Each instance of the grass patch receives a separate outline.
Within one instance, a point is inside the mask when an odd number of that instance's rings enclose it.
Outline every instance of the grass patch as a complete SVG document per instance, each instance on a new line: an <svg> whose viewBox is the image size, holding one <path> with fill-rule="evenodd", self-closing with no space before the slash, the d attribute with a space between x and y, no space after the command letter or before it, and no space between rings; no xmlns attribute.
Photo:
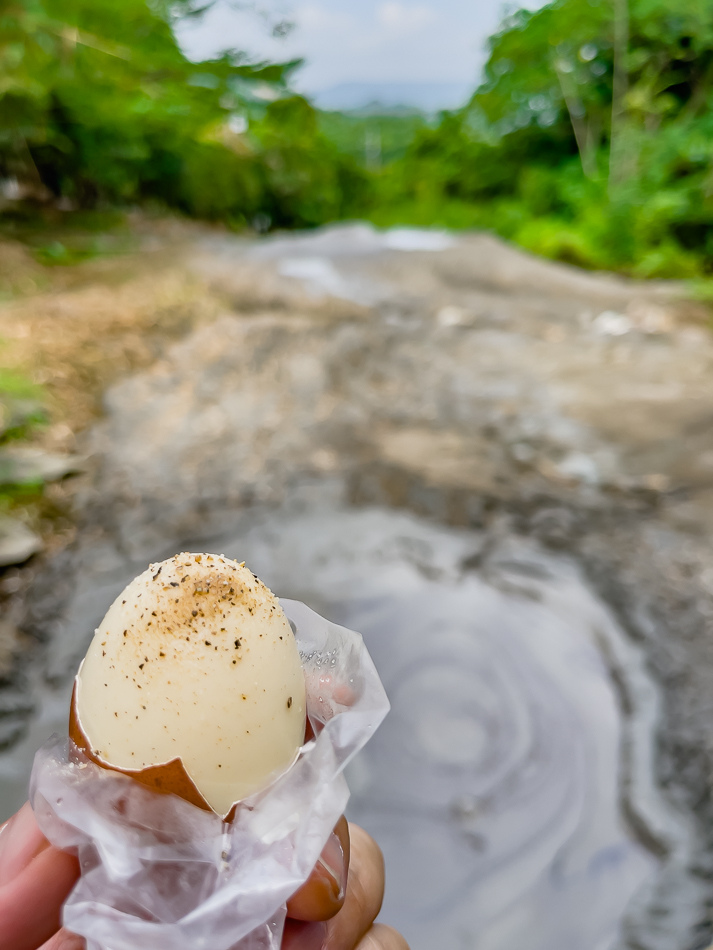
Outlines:
<svg viewBox="0 0 713 950"><path fill-rule="evenodd" d="M47 413L45 407L46 396L44 390L21 373L6 369L0 369L0 444L27 438L32 432L47 423Z"/></svg>
<svg viewBox="0 0 713 950"><path fill-rule="evenodd" d="M61 212L51 208L38 209L20 204L10 212L5 212L0 219L0 236L20 243L27 247L34 261L46 268L73 266L95 258L126 253L135 249L137 241L128 224L126 215L120 211L81 211Z"/></svg>
<svg viewBox="0 0 713 950"><path fill-rule="evenodd" d="M44 390L20 372L0 368L0 453L8 443L26 440L47 422ZM42 480L36 479L19 482L4 478L13 471L7 471L6 464L0 458L0 515L19 514L23 521L37 521L42 511L45 485Z"/></svg>
<svg viewBox="0 0 713 950"><path fill-rule="evenodd" d="M44 398L44 388L33 382L24 375L15 371L6 369L0 368L0 398L7 397L41 400Z"/></svg>

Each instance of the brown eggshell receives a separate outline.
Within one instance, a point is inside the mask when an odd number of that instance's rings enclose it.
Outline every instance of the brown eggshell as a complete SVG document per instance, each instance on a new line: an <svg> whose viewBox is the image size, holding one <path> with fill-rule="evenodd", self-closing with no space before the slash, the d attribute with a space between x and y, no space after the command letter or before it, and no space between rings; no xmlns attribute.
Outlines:
<svg viewBox="0 0 713 950"><path fill-rule="evenodd" d="M76 698L77 686L75 682L70 708L69 729L69 737L78 749L89 759L97 765L105 769L129 776L154 791L164 794L174 794L204 810L213 811L188 774L181 760L177 758L162 764L137 770L126 769L114 766L104 760L92 750L88 739L83 730L78 716ZM236 809L234 805L224 821L233 822Z"/></svg>

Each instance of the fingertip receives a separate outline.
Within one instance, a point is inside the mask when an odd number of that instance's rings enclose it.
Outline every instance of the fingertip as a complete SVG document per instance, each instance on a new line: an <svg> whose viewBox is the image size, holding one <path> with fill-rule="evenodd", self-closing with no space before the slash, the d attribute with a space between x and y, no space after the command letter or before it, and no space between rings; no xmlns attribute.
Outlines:
<svg viewBox="0 0 713 950"><path fill-rule="evenodd" d="M381 850L368 833L358 826L350 824L351 856L346 898L341 912L327 924L328 936L326 947L330 950L353 950L371 929L374 921L380 910L384 892L384 862Z"/></svg>
<svg viewBox="0 0 713 950"><path fill-rule="evenodd" d="M349 826L343 815L338 822L309 878L287 903L288 917L300 921L325 921L331 919L341 910L345 899L350 857Z"/></svg>
<svg viewBox="0 0 713 950"><path fill-rule="evenodd" d="M49 843L39 829L29 802L25 803L19 811L0 827L0 887L12 881L24 870L39 853L49 847Z"/></svg>
<svg viewBox="0 0 713 950"><path fill-rule="evenodd" d="M62 904L74 885L79 874L78 862L74 856L48 847L33 859L31 863L13 880L0 889L0 950L33 950L60 932Z"/></svg>
<svg viewBox="0 0 713 950"><path fill-rule="evenodd" d="M354 879L353 883L357 898L373 911L372 921L377 916L381 908L385 886L385 863L383 853L375 840L363 828L350 822L349 826Z"/></svg>
<svg viewBox="0 0 713 950"><path fill-rule="evenodd" d="M375 924L365 935L359 943L355 950L410 950L409 945L403 935L393 928L389 926L381 924Z"/></svg>
<svg viewBox="0 0 713 950"><path fill-rule="evenodd" d="M38 950L86 950L86 944L83 938L66 930L62 929L41 946Z"/></svg>
<svg viewBox="0 0 713 950"><path fill-rule="evenodd" d="M344 903L348 871L349 851L348 829L345 821L340 823L332 834L309 878L288 902L287 911L290 918L303 921L322 921L330 919L338 913Z"/></svg>

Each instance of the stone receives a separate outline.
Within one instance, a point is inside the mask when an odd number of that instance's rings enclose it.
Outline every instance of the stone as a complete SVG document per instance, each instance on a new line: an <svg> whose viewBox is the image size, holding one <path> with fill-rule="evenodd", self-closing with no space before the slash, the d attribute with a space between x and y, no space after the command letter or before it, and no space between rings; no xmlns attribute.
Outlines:
<svg viewBox="0 0 713 950"><path fill-rule="evenodd" d="M0 567L8 566L22 563L41 550L43 545L42 540L39 536L18 519L9 517L1 517L0 522Z"/></svg>
<svg viewBox="0 0 713 950"><path fill-rule="evenodd" d="M0 396L0 437L10 431L23 428L44 417L44 410L42 404L37 399L13 397L3 392Z"/></svg>
<svg viewBox="0 0 713 950"><path fill-rule="evenodd" d="M38 483L58 480L81 469L84 460L79 456L47 452L35 446L12 446L0 448L0 485Z"/></svg>

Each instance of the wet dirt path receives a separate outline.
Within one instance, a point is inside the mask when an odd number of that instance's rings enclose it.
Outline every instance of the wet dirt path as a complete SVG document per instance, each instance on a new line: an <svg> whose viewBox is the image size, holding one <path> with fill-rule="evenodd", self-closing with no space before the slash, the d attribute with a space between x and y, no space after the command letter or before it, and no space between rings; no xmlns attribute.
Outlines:
<svg viewBox="0 0 713 950"><path fill-rule="evenodd" d="M713 464L713 340L666 286L636 285L536 261L487 237L396 231L383 235L358 225L255 243L203 233L181 251L180 264L216 306L211 319L159 353L154 364L108 388L103 417L81 441L95 465L77 501L82 525L77 544L48 565L30 598L25 630L49 643L27 675L24 712L6 699L7 721L27 722L27 695L38 707L25 738L0 757L0 798L8 809L22 794L32 750L62 720L72 673L109 601L146 562L183 546L213 548L250 560L274 588L364 632L393 696L394 714L352 773L353 815L379 835L392 871L385 915L403 928L416 950L438 945L501 950L523 943L536 948L705 947L709 941L710 804L713 569L708 532Z"/></svg>

